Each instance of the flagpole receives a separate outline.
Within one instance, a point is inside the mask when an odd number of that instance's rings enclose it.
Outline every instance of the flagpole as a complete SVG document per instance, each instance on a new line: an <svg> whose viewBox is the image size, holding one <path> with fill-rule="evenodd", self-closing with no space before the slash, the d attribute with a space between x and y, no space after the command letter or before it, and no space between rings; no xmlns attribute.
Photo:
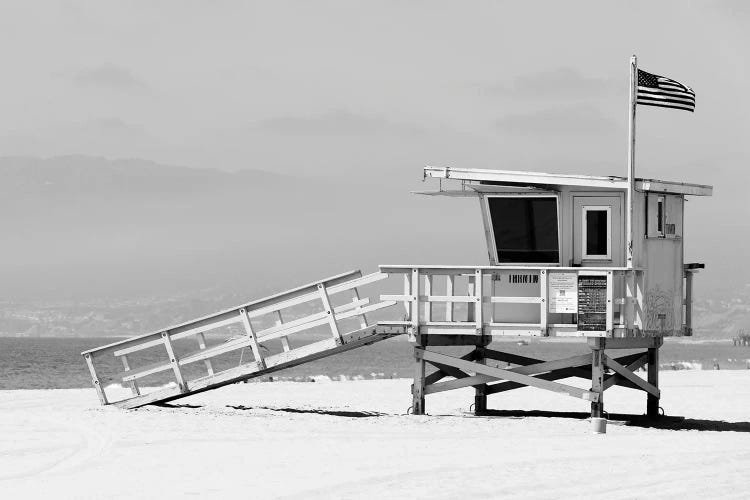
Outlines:
<svg viewBox="0 0 750 500"><path fill-rule="evenodd" d="M627 247L627 258L626 267L632 270L633 266L633 205L635 186L635 123L636 103L637 81L637 57L633 55L630 60L629 130L628 155L628 183L626 219Z"/></svg>

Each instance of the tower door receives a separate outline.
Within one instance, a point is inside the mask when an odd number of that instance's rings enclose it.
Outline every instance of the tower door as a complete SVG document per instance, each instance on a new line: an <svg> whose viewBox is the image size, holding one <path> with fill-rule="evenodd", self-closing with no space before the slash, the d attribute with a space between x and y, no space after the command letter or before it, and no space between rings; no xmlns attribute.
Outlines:
<svg viewBox="0 0 750 500"><path fill-rule="evenodd" d="M621 198L617 196L574 196L573 225L573 264L592 267L607 266L624 266L623 245L622 247L623 220L621 206Z"/></svg>

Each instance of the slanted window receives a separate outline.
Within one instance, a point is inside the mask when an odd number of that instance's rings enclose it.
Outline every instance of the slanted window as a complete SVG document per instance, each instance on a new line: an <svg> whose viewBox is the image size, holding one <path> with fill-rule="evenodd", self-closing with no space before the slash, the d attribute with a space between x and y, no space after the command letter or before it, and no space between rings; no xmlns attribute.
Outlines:
<svg viewBox="0 0 750 500"><path fill-rule="evenodd" d="M553 196L488 196L488 205L498 263L522 263L526 264L545 263L559 263L558 215L557 198Z"/></svg>
<svg viewBox="0 0 750 500"><path fill-rule="evenodd" d="M582 235L583 255L583 259L596 260L611 260L611 206L583 206Z"/></svg>

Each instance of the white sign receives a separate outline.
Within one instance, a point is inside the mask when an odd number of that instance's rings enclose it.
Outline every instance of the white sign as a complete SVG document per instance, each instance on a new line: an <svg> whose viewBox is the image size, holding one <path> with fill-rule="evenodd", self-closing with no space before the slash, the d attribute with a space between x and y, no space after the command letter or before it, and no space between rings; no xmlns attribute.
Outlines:
<svg viewBox="0 0 750 500"><path fill-rule="evenodd" d="M578 313L577 303L578 301L577 278L577 273L550 273L548 277L549 297L549 313Z"/></svg>

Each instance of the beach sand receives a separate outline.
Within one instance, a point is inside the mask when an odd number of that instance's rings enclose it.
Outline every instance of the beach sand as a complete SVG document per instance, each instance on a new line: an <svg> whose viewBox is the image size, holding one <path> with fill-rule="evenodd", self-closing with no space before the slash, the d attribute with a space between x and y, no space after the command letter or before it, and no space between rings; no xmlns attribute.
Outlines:
<svg viewBox="0 0 750 500"><path fill-rule="evenodd" d="M474 417L467 413L474 391L462 390L427 396L427 416L404 415L410 405L410 379L306 383L284 382L238 384L174 402L177 407L149 407L128 411L99 406L93 389L0 391L0 497L5 498L307 498L749 498L746 474L750 464L750 371L682 371L661 373L662 405L668 414L688 418L674 429L627 426L611 422L605 435L591 434L591 423L584 419L537 417ZM490 408L587 412L588 402L544 391L524 389L489 397ZM607 412L644 413L645 393L616 387L604 394Z"/></svg>

